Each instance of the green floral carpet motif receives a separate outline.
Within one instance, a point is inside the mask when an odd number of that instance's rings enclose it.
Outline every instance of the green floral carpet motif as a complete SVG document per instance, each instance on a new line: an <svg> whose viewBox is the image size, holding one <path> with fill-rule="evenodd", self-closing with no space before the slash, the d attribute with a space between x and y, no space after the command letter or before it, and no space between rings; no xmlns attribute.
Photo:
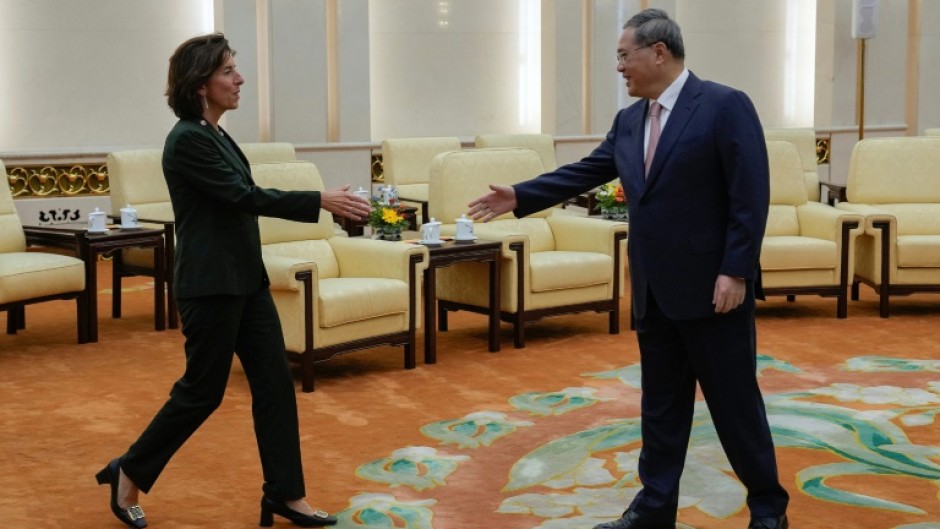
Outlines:
<svg viewBox="0 0 940 529"><path fill-rule="evenodd" d="M921 522L893 524L893 529L940 529L940 522L921 507L895 495L862 492L853 484L881 477L893 477L918 490L930 488L935 499L940 485L940 447L913 440L936 429L935 420L940 410L940 378L924 381L923 375L940 372L939 360L859 356L837 365L835 372L914 375L911 385L863 385L841 381L793 391L765 393L765 401L778 453L805 455L785 486L804 506L827 501L858 511L854 514L864 520L866 511L884 511L924 518ZM371 484L372 492L356 495L340 516L340 527L433 529L436 497L449 486L447 478L463 465L481 464L479 450L509 442L525 430L562 415L599 414L598 406L628 395L634 400L638 394L640 366L635 364L608 371L582 374L585 386L507 396L513 412L478 410L461 417L430 422L419 429L428 438L428 446L404 447L379 460L363 464L356 473ZM599 418L592 427L575 431L555 431L514 461L506 476L492 475L486 483L501 497L497 512L505 517L507 526L523 527L513 520L521 516L532 519L531 529L584 529L618 517L640 488L637 470L641 442L639 416ZM705 403L699 400L695 410L691 441L682 482L678 528L714 527L707 520L722 520L746 511L746 491L734 475L720 445ZM762 378L775 371L777 377L811 377L806 368L760 354L757 367ZM418 494L399 500L395 491L406 487ZM685 517L706 522L686 522Z"/></svg>

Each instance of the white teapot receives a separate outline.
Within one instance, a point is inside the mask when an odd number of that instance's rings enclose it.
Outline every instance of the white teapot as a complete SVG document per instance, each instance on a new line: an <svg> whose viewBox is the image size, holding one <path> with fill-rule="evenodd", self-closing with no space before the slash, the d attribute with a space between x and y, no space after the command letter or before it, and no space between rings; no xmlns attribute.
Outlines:
<svg viewBox="0 0 940 529"><path fill-rule="evenodd" d="M429 222L424 223L421 227L422 238L423 236L422 242L429 243L441 243L440 238L441 222L437 221L432 217Z"/></svg>

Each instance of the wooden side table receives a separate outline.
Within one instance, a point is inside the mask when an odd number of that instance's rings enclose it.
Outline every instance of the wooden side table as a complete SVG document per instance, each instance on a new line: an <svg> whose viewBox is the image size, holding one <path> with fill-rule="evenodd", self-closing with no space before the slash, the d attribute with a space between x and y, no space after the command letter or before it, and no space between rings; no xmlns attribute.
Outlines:
<svg viewBox="0 0 940 529"><path fill-rule="evenodd" d="M429 265L424 274L424 320L425 364L434 364L437 360L436 343L437 321L436 270L461 262L489 262L490 285L489 292L489 351L497 353L500 349L500 301L499 297L500 287L499 265L502 245L501 241L486 241L482 240L468 241L447 240L441 246L428 246L429 254Z"/></svg>
<svg viewBox="0 0 940 529"><path fill-rule="evenodd" d="M166 307L165 302L167 277L172 274L172 269L166 266L165 253L164 228L144 225L138 229L114 228L105 233L88 233L84 224L71 223L43 226L23 226L28 244L71 249L85 264L86 287L90 293L88 303L88 342L98 342L97 293L97 255L120 249L133 247L154 248L154 308L155 330L164 330L166 326Z"/></svg>
<svg viewBox="0 0 940 529"><path fill-rule="evenodd" d="M434 364L437 360L437 349L436 345L437 321L436 270L461 262L485 262L489 264L490 285L489 292L488 335L489 352L498 352L500 348L500 279L499 268L502 243L498 241L479 240L469 241L457 241L448 238L440 245L428 245L429 264L423 275L424 323L425 364ZM406 243L415 243L422 237L419 232L409 231L402 234Z"/></svg>

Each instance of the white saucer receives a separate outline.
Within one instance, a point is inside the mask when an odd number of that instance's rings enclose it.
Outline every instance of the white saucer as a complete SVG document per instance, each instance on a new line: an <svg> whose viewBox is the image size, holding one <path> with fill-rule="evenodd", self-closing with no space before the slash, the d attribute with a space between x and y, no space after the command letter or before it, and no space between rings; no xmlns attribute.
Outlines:
<svg viewBox="0 0 940 529"><path fill-rule="evenodd" d="M439 239L437 240L420 240L419 243L423 245L432 246L438 246L442 245L446 241Z"/></svg>
<svg viewBox="0 0 940 529"><path fill-rule="evenodd" d="M111 230L105 228L101 230L94 230L90 228L87 228L86 231L91 234L102 234L107 233Z"/></svg>
<svg viewBox="0 0 940 529"><path fill-rule="evenodd" d="M467 242L474 241L478 238L475 236L471 236L473 237L465 238L459 238L455 237L454 240L460 242Z"/></svg>

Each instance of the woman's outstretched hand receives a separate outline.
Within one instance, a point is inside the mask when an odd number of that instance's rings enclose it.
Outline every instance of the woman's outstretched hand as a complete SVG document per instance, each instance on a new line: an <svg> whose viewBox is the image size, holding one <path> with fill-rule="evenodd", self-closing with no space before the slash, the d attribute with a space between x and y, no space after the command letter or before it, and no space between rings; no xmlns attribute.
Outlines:
<svg viewBox="0 0 940 529"><path fill-rule="evenodd" d="M371 211L371 205L369 201L350 192L350 185L347 184L342 187L322 192L321 195L321 208L326 210L336 215L356 220L361 220L368 217Z"/></svg>
<svg viewBox="0 0 940 529"><path fill-rule="evenodd" d="M516 209L517 203L514 189L510 186L496 185L489 185L491 191L469 203L469 215L475 220L486 222L498 216Z"/></svg>

